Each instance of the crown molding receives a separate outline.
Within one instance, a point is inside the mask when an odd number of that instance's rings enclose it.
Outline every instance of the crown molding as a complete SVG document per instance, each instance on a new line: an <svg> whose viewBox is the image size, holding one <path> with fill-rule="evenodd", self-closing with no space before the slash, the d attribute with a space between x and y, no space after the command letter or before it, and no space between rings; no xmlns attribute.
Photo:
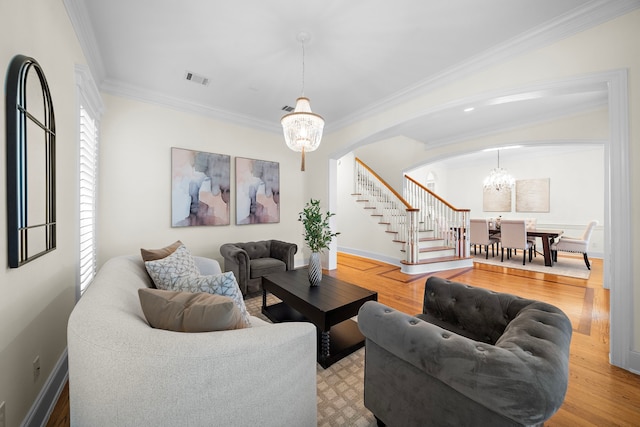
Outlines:
<svg viewBox="0 0 640 427"><path fill-rule="evenodd" d="M423 95L455 81L478 72L483 69L531 50L543 47L588 29L625 14L640 7L640 0L592 0L581 7L559 17L545 24L483 52L467 60L444 71L419 82L352 114L332 123L330 130L335 131L388 109L418 96Z"/></svg>
<svg viewBox="0 0 640 427"><path fill-rule="evenodd" d="M259 120L253 117L236 114L223 110L197 103L187 101L174 97L163 95L153 91L145 90L136 86L124 84L110 79L107 79L102 82L101 87L102 91L115 95L147 103L150 103L184 112L192 113L242 126L272 133L282 132L282 128L276 123L263 120Z"/></svg>
<svg viewBox="0 0 640 427"><path fill-rule="evenodd" d="M325 134L329 134L359 121L380 113L402 103L477 72L485 68L531 50L545 46L615 18L640 7L640 0L591 0L584 5L541 26L492 48L442 72L423 80L350 115L326 125ZM109 93L205 116L247 127L274 133L281 132L280 126L274 123L175 98L142 89L111 79L107 75L84 3L80 0L63 0L66 9L88 63L90 69L100 89Z"/></svg>
<svg viewBox="0 0 640 427"><path fill-rule="evenodd" d="M88 15L84 2L79 0L62 0L78 40L94 79L99 84L106 76L106 71L98 45L94 35L95 33Z"/></svg>

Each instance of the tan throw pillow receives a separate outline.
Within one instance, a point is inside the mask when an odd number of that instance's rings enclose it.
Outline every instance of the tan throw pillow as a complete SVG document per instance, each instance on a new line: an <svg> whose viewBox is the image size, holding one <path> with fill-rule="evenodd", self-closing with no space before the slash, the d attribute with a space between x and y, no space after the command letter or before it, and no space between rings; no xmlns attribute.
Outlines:
<svg viewBox="0 0 640 427"><path fill-rule="evenodd" d="M228 330L244 328L245 324L242 314L236 304L231 298L220 295L204 293L194 293L144 288L138 290L142 310L149 324L154 328L180 332L206 332Z"/></svg>
<svg viewBox="0 0 640 427"><path fill-rule="evenodd" d="M179 240L174 243L166 247L158 249L145 249L141 248L140 250L143 261L152 261L162 259L172 254L182 243Z"/></svg>

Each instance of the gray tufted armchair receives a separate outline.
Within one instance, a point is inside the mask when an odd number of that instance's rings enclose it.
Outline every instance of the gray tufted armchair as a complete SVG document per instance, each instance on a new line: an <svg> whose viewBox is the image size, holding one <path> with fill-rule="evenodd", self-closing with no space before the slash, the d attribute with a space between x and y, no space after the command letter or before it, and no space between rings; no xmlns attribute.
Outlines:
<svg viewBox="0 0 640 427"><path fill-rule="evenodd" d="M359 328L366 337L364 405L374 413L380 425L419 426L539 426L556 412L563 402L568 382L568 361L572 327L568 318L561 310L549 304L502 293L498 293L431 276L426 283L422 314L411 316L375 302L367 302L361 307L358 318Z"/></svg>
<svg viewBox="0 0 640 427"><path fill-rule="evenodd" d="M223 244L220 248L220 252L224 259L224 272L232 271L238 283L243 295L261 290L262 282L262 276L272 273L294 269L294 256L297 251L297 245L277 240L260 241L241 243L231 243Z"/></svg>

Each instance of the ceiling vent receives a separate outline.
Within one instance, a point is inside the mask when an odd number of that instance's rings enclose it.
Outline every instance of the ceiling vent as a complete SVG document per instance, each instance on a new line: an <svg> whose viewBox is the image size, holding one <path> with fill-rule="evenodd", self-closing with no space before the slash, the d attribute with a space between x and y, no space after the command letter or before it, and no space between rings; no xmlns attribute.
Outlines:
<svg viewBox="0 0 640 427"><path fill-rule="evenodd" d="M185 79L192 82L206 86L209 84L210 79L201 75L188 71L186 71L185 75Z"/></svg>
<svg viewBox="0 0 640 427"><path fill-rule="evenodd" d="M285 105L280 109L286 112L290 112L294 111L294 107L290 107L292 106Z"/></svg>

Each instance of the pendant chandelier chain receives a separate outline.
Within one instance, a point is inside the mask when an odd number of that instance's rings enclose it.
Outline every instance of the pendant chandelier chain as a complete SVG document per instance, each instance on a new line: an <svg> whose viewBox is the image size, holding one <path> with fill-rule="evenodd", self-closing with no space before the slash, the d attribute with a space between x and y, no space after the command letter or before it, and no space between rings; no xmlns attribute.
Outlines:
<svg viewBox="0 0 640 427"><path fill-rule="evenodd" d="M303 97L304 96L305 84L305 50L304 41L303 39L301 43L302 47L302 89L301 93Z"/></svg>

